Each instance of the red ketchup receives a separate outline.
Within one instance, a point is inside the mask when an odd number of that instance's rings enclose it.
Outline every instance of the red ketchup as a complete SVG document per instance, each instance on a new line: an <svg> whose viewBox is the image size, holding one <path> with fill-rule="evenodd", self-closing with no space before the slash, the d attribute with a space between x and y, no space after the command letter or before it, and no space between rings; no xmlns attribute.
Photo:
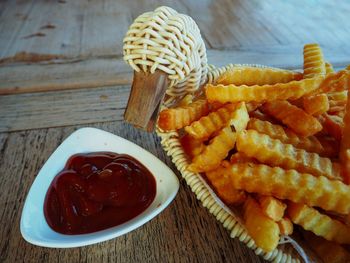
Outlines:
<svg viewBox="0 0 350 263"><path fill-rule="evenodd" d="M56 176L50 186L46 195L44 206L44 212L46 220L50 227L57 232L64 234L81 234L90 233L119 225L135 217L144 211L151 204L155 197L156 191L156 183L155 179L145 166L131 156L124 154L119 154L108 152L94 152L96 153L77 154L70 157L66 164L64 169Z"/></svg>

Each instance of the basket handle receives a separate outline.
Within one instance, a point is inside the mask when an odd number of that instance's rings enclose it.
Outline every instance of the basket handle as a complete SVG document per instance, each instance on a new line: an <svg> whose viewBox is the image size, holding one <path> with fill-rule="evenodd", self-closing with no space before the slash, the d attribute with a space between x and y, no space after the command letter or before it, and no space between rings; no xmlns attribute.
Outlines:
<svg viewBox="0 0 350 263"><path fill-rule="evenodd" d="M138 72L134 71L134 76L130 94L127 105L124 115L124 120L129 123L138 128L140 128L150 132L154 130L158 115L161 104L165 95L166 90L168 86L168 75L164 72L160 70L157 70L153 73L141 71Z"/></svg>

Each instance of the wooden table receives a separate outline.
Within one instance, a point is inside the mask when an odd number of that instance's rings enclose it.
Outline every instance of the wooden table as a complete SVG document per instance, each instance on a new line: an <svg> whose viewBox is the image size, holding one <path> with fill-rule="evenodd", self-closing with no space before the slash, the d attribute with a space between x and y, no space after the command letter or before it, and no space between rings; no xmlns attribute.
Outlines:
<svg viewBox="0 0 350 263"><path fill-rule="evenodd" d="M100 128L131 140L156 155L175 171L174 166L161 148L157 135L136 130L123 122L122 117L129 93L132 71L122 60L122 38L135 17L160 5L167 5L191 16L197 21L208 49L209 62L216 65L224 65L228 63L255 63L294 69L300 68L302 64L302 48L304 43L317 42L322 45L326 58L338 69L350 63L350 24L348 18L350 3L346 1L224 1L122 1L106 0L78 1L62 0L54 1L32 0L5 1L0 1L0 223L0 262L233 262L264 262L238 241L230 238L226 230L201 206L182 178L179 192L172 204L153 220L135 231L116 239L87 247L71 249L52 249L36 247L25 242L20 235L19 222L24 201L32 182L43 164L58 145L71 133L78 128L87 126Z"/></svg>

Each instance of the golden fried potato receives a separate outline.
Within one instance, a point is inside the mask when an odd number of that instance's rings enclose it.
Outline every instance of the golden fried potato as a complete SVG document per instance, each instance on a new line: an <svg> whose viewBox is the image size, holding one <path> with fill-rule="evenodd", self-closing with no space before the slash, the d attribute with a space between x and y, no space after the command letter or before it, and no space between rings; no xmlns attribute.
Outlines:
<svg viewBox="0 0 350 263"><path fill-rule="evenodd" d="M261 85L263 86L255 85L252 86L242 85L239 86L232 84L226 86L221 84L218 85L208 84L205 87L205 91L207 99L210 103L216 101L221 103L246 101L244 102L253 102L251 101L260 102L291 99L297 99L319 88L319 87L324 77L318 77L296 81L292 81L287 83L280 83L269 85Z"/></svg>
<svg viewBox="0 0 350 263"><path fill-rule="evenodd" d="M193 102L193 98L194 98L193 94L188 94L186 95L181 99L177 105L181 107L187 106Z"/></svg>
<svg viewBox="0 0 350 263"><path fill-rule="evenodd" d="M329 100L330 106L342 106L346 105L347 101L347 94L348 94L347 90L343 91L335 92L326 93L327 96Z"/></svg>
<svg viewBox="0 0 350 263"><path fill-rule="evenodd" d="M347 91L342 91L338 92L335 92L327 93L328 98L330 107L327 113L332 115L336 115L339 117L343 118L345 113L345 109L347 102Z"/></svg>
<svg viewBox="0 0 350 263"><path fill-rule="evenodd" d="M277 247L279 240L279 228L277 223L273 220L264 214L261 208L257 202L253 198L249 197L245 203L244 210L244 214L245 226L249 234L255 242L257 246L266 252L269 252L273 250Z"/></svg>
<svg viewBox="0 0 350 263"><path fill-rule="evenodd" d="M334 115L324 114L322 115L323 119L320 118L321 121L322 119L322 125L325 132L333 137L337 140L340 141L342 137L343 130L343 126L344 126L342 118L339 117Z"/></svg>
<svg viewBox="0 0 350 263"><path fill-rule="evenodd" d="M232 184L229 173L225 173L223 167L220 166L219 168L211 171L206 172L205 174L208 180L213 186L221 200L230 205L237 205L243 203L246 199L246 194L244 191L235 189Z"/></svg>
<svg viewBox="0 0 350 263"><path fill-rule="evenodd" d="M330 107L330 108L327 113L330 115L332 115L336 116L340 118L344 118L345 112L345 106L334 106Z"/></svg>
<svg viewBox="0 0 350 263"><path fill-rule="evenodd" d="M342 91L339 91L326 93L328 97L329 100L332 101L340 101L344 103L345 105L346 103L346 102L348 95L348 91L346 90Z"/></svg>
<svg viewBox="0 0 350 263"><path fill-rule="evenodd" d="M232 154L230 158L230 163L257 163L257 160L253 158L247 156L243 153L241 152L237 152L233 154Z"/></svg>
<svg viewBox="0 0 350 263"><path fill-rule="evenodd" d="M302 149L298 149L290 144L283 144L279 139L273 139L267 135L259 133L254 130L247 130L238 134L237 141L237 150L248 156L256 159L263 163L273 166L278 166L287 169L294 169L300 172L310 173L315 176L324 176L330 179L342 180L339 167L333 165L331 159L322 157L315 153L309 153Z"/></svg>
<svg viewBox="0 0 350 263"><path fill-rule="evenodd" d="M165 109L160 112L158 121L158 125L162 130L167 131L174 130L182 128L186 126L205 115L209 113L208 104L206 100L202 99L203 100L198 100L186 106L174 108Z"/></svg>
<svg viewBox="0 0 350 263"><path fill-rule="evenodd" d="M349 71L345 70L340 70L342 71L327 74L326 78L323 80L317 89L310 91L311 92L307 95L313 95L322 93L335 92L347 90L347 87L346 80L349 74Z"/></svg>
<svg viewBox="0 0 350 263"><path fill-rule="evenodd" d="M304 173L300 173L294 170L287 170L277 167L272 167L265 165L248 163L250 164L231 164L226 168L230 173L233 186L237 189L245 190L250 193L258 193L264 195L271 195L280 199L286 199L300 203L304 203L310 206L316 206L343 214L348 214L350 211L350 186L338 181L330 180L323 176L319 177Z"/></svg>
<svg viewBox="0 0 350 263"><path fill-rule="evenodd" d="M247 110L249 113L256 110L257 108L261 106L261 103L257 102L250 102L246 104Z"/></svg>
<svg viewBox="0 0 350 263"><path fill-rule="evenodd" d="M259 109L257 109L251 112L249 112L250 119L251 118L253 118L272 123L276 123L278 121L271 116L263 112Z"/></svg>
<svg viewBox="0 0 350 263"><path fill-rule="evenodd" d="M290 128L296 133L300 135L305 137L313 135L322 130L322 126L318 120L301 109L293 105L287 101L276 101L272 102L265 103L262 107L263 111L267 113L277 119Z"/></svg>
<svg viewBox="0 0 350 263"><path fill-rule="evenodd" d="M303 137L298 135L289 129L285 128L282 126L277 124L273 124L268 121L263 121L259 119L254 118L250 118L249 123L248 121L247 129L252 129L257 131L257 132L265 134L269 136L274 139L277 139L286 144L291 144L297 148L307 150L305 151L312 152L322 154L325 152L323 147L320 142L315 136Z"/></svg>
<svg viewBox="0 0 350 263"><path fill-rule="evenodd" d="M350 76L348 76L347 81L348 91L348 95L346 109L345 115L343 120L344 124L340 146L340 154L339 152L341 162L342 164L344 174L343 175L346 180L347 183L350 183L350 98L349 94L350 86Z"/></svg>
<svg viewBox="0 0 350 263"><path fill-rule="evenodd" d="M204 150L205 146L205 145L202 141L192 137L191 135L187 134L184 135L184 136L180 138L180 142L185 153L191 158L198 155Z"/></svg>
<svg viewBox="0 0 350 263"><path fill-rule="evenodd" d="M220 130L224 127L231 123L237 131L244 130L249 120L249 116L247 112L246 107L244 102L236 104L228 104L220 108L216 111L212 112L208 115L201 118L185 128L185 131L195 138L201 140L205 140L209 138L212 134Z"/></svg>
<svg viewBox="0 0 350 263"><path fill-rule="evenodd" d="M246 106L244 102L242 102L238 104L236 109L233 112L230 119L229 123L233 129L237 132L239 132L245 130L249 121L249 115Z"/></svg>
<svg viewBox="0 0 350 263"><path fill-rule="evenodd" d="M350 228L344 224L326 215L322 214L315 209L304 204L290 202L288 205L288 214L293 223L297 224L301 226L306 230L308 230L314 233L319 236L321 236L327 240L336 242L340 244L350 244Z"/></svg>
<svg viewBox="0 0 350 263"><path fill-rule="evenodd" d="M261 207L264 214L275 221L279 221L283 218L285 210L288 206L281 201L271 196L267 196L261 195L258 199L259 202Z"/></svg>
<svg viewBox="0 0 350 263"><path fill-rule="evenodd" d="M194 172L203 172L212 170L218 167L223 159L225 159L228 154L230 150L234 148L236 140L236 133L232 131L231 126L226 127L219 132L217 136L214 137L208 145L204 147L203 151L198 155L194 157L191 164L189 165L188 170Z"/></svg>
<svg viewBox="0 0 350 263"><path fill-rule="evenodd" d="M315 235L311 232L307 231L303 231L303 235L307 243L317 255L321 258L323 262L328 263L343 263L350 262L350 254L346 249L334 242L329 241Z"/></svg>
<svg viewBox="0 0 350 263"><path fill-rule="evenodd" d="M334 71L333 65L329 62L326 62L325 64L326 74L333 73Z"/></svg>
<svg viewBox="0 0 350 263"><path fill-rule="evenodd" d="M297 72L293 71L276 69L267 68L249 67L233 67L225 72L217 79L216 83L219 84L228 85L232 84L237 85L249 85L247 86L256 85L260 85L282 83L286 83L295 80L301 80L303 77L302 73Z"/></svg>
<svg viewBox="0 0 350 263"><path fill-rule="evenodd" d="M285 217L283 218L276 223L278 224L280 231L281 235L291 235L293 232L293 228L294 230L293 224L289 218Z"/></svg>
<svg viewBox="0 0 350 263"><path fill-rule="evenodd" d="M326 73L326 68L322 50L318 44L312 43L313 44L308 44L304 45L304 78L310 78L321 75L324 76Z"/></svg>
<svg viewBox="0 0 350 263"><path fill-rule="evenodd" d="M323 156L331 158L337 158L338 156L340 146L339 141L338 142L335 138L328 136L318 136L317 138L321 144L323 148L323 152L320 154Z"/></svg>
<svg viewBox="0 0 350 263"><path fill-rule="evenodd" d="M303 107L308 114L313 115L319 115L324 113L328 111L330 107L329 101L327 95L325 94L320 94L316 95L310 96L305 96L303 99Z"/></svg>

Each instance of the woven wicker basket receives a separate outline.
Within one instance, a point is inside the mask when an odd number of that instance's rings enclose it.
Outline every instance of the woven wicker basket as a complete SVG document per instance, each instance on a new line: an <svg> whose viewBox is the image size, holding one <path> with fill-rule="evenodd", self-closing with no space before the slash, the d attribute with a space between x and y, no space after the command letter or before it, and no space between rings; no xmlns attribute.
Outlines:
<svg viewBox="0 0 350 263"><path fill-rule="evenodd" d="M274 250L272 252L266 253L260 248L256 246L254 241L247 232L242 222L242 219L239 211L234 211L227 207L217 196L200 174L191 172L186 169L190 163L189 160L182 147L179 139L180 135L178 131L164 132L157 128L157 133L161 140L162 147L171 158L176 167L180 172L182 176L191 189L196 195L197 199L201 201L203 206L207 208L209 211L228 230L231 238L237 238L258 255L262 256L266 260L276 262L283 262L287 263L298 262L315 262L312 253L299 245L292 239L288 237L282 237L279 246ZM244 66L236 64L232 64L219 68L215 68L215 66L209 66L209 70L207 76L207 83L214 83L220 74L233 67ZM167 106L170 102L179 98L170 96L167 99ZM245 66L265 67L267 66L256 65L243 65Z"/></svg>
<svg viewBox="0 0 350 263"><path fill-rule="evenodd" d="M201 89L205 83L212 83L224 72L228 69L239 65L229 65L219 68L207 64L206 48L198 27L191 17L181 14L168 7L160 7L152 12L148 12L137 17L129 29L123 41L124 60L137 72L147 72L152 74L159 70L167 74L169 82L166 92L166 96L163 102L163 107L168 107L187 94L200 93ZM295 241L288 237L283 237L278 248L269 253L264 253L262 249L258 248L244 227L239 211L233 211L226 207L215 194L200 174L192 173L187 170L189 162L179 140L180 135L177 131L163 132L157 128L157 133L161 140L161 144L191 189L202 203L230 233L231 238L237 238L246 245L267 260L277 262L310 262L311 256L308 250L307 257L304 251ZM248 66L265 67L257 65Z"/></svg>

